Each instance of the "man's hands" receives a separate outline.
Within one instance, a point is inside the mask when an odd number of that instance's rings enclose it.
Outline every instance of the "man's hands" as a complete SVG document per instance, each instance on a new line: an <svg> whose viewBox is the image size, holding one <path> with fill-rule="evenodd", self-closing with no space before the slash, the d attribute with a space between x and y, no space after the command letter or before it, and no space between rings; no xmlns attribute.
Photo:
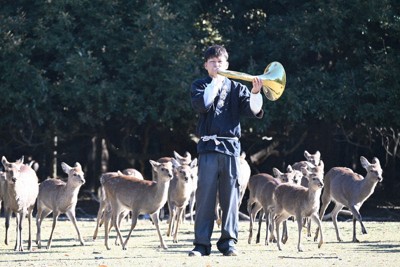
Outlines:
<svg viewBox="0 0 400 267"><path fill-rule="evenodd" d="M253 88L251 89L251 93L256 94L257 94L261 91L262 85L263 87L262 81L259 77L255 77L252 81Z"/></svg>

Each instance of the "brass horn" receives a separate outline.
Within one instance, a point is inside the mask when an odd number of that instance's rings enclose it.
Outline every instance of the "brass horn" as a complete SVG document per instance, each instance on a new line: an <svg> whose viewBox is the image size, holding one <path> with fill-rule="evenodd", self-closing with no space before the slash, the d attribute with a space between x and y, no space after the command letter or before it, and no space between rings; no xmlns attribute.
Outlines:
<svg viewBox="0 0 400 267"><path fill-rule="evenodd" d="M269 64L264 70L264 74L255 76L244 73L234 71L226 70L219 70L218 74L229 78L247 81L252 81L255 77L259 77L262 81L263 85L263 93L269 100L274 101L278 99L282 94L285 88L286 84L286 73L281 63L275 61Z"/></svg>

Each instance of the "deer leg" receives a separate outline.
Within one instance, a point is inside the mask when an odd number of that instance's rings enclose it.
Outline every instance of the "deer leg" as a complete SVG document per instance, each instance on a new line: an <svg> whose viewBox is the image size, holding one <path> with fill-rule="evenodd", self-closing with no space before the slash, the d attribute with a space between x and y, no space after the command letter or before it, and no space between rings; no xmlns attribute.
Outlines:
<svg viewBox="0 0 400 267"><path fill-rule="evenodd" d="M175 207L171 207L170 212L170 216L168 220L168 226L167 235L168 237L172 235L173 231L173 227L176 216L176 207L174 206Z"/></svg>
<svg viewBox="0 0 400 267"><path fill-rule="evenodd" d="M281 240L283 244L287 244L286 243L288 239L288 233L287 224L287 220L283 221L282 239L283 240Z"/></svg>
<svg viewBox="0 0 400 267"><path fill-rule="evenodd" d="M270 210L267 219L268 217L268 221L267 225L269 233L270 233L269 242L275 243L276 241L274 227L274 222L273 218L274 216L274 212ZM286 223L284 220L283 224L284 230L286 227Z"/></svg>
<svg viewBox="0 0 400 267"><path fill-rule="evenodd" d="M40 234L41 236L40 229L40 223L41 225L40 217L42 212L41 209L38 208L37 210L36 219L37 232L36 237L36 243L38 246L39 249L40 247Z"/></svg>
<svg viewBox="0 0 400 267"><path fill-rule="evenodd" d="M310 217L310 219L314 220L317 223L320 234L320 242L319 240L318 248L320 248L324 242L323 240L322 225L321 220L319 219L317 214L312 214Z"/></svg>
<svg viewBox="0 0 400 267"><path fill-rule="evenodd" d="M215 209L216 221L218 228L221 227L222 221L221 216L222 218L221 213L222 211L221 210L219 202L219 200L218 198L216 204Z"/></svg>
<svg viewBox="0 0 400 267"><path fill-rule="evenodd" d="M325 213L327 208L331 201L330 196L326 194L322 194L321 201L322 203L320 208L319 217L321 221ZM314 239L314 241L318 240L318 236L319 230L317 227ZM329 189L324 189L327 190Z"/></svg>
<svg viewBox="0 0 400 267"><path fill-rule="evenodd" d="M303 250L301 246L301 236L303 225L303 221L301 215L297 214L299 215L296 215L296 218L298 226L298 252L303 252Z"/></svg>
<svg viewBox="0 0 400 267"><path fill-rule="evenodd" d="M353 237L352 242L354 242L358 243L359 241L356 237L356 223L357 221L355 217L353 215L352 223L353 221Z"/></svg>
<svg viewBox="0 0 400 267"><path fill-rule="evenodd" d="M266 234L265 245L268 245L270 241L271 242L273 243L276 242L275 234L274 233L273 214L274 213L267 209L264 209L265 213L266 227ZM284 226L285 228L285 223Z"/></svg>
<svg viewBox="0 0 400 267"><path fill-rule="evenodd" d="M261 230L263 219L264 213L262 208L258 214L258 229L256 237L256 243L257 245L260 241L261 234ZM251 223L251 231L250 229L251 236L252 238L253 224L256 218L256 214L254 214ZM250 241L250 235L249 237L249 243Z"/></svg>
<svg viewBox="0 0 400 267"><path fill-rule="evenodd" d="M109 250L111 249L108 244L109 234L109 228L112 226L109 226L111 217L112 217L111 211L110 209L106 209L103 214L104 220L105 239L105 245L107 250Z"/></svg>
<svg viewBox="0 0 400 267"><path fill-rule="evenodd" d="M122 245L122 249L125 250L126 248L124 247L122 233L121 235L119 224L119 219L121 212L121 210L119 209L117 210L111 209L112 214L111 218L112 222L112 224L114 227L117 233L117 238L119 238L120 242ZM111 227L110 225L110 228L107 228L107 231L110 231Z"/></svg>
<svg viewBox="0 0 400 267"><path fill-rule="evenodd" d="M337 218L338 214L343 207L344 206L336 202L336 205L332 211L331 216L332 216L332 220L335 228L337 239L340 242L342 242L342 239L340 237L339 231L337 223Z"/></svg>
<svg viewBox="0 0 400 267"><path fill-rule="evenodd" d="M181 221L182 216L184 209L185 208L179 207L177 212L176 221L176 225L174 231L174 235L173 242L176 243L178 242L177 236L178 232L179 225Z"/></svg>
<svg viewBox="0 0 400 267"><path fill-rule="evenodd" d="M121 224L123 219L125 218L129 219L129 215L130 211L126 211L126 210L122 212L121 212L118 217L118 222L119 228L120 230ZM116 246L119 246L120 244L118 236L116 236L115 243ZM111 228L113 227L110 227L109 231L111 231ZM122 239L121 242L122 244Z"/></svg>
<svg viewBox="0 0 400 267"><path fill-rule="evenodd" d="M253 234L253 224L255 220L257 213L261 210L262 206L258 203L254 203L254 207L251 202L249 207L248 205L248 209L250 209L250 213L249 211L250 217L250 224L249 233L248 244L251 244L251 242ZM259 241L259 235L256 240L256 243L260 242ZM262 216L262 212L261 215L259 216ZM259 229L261 227L260 225Z"/></svg>
<svg viewBox="0 0 400 267"><path fill-rule="evenodd" d="M270 228L271 222L271 214L268 210L264 209L263 208L265 220L266 226L266 232L265 241L265 245L268 245L270 240L274 238L274 234L275 233L271 232L271 226Z"/></svg>
<svg viewBox="0 0 400 267"><path fill-rule="evenodd" d="M39 249L41 248L41 225L43 221L43 219L47 217L51 212L50 210L44 209L40 209L39 207L38 212L36 215L37 233L37 237L36 242Z"/></svg>
<svg viewBox="0 0 400 267"><path fill-rule="evenodd" d="M28 224L29 230L28 228L29 233L28 240L28 251L32 251L32 233L31 229L32 219L32 210L31 208L28 212L27 216L28 218Z"/></svg>
<svg viewBox="0 0 400 267"><path fill-rule="evenodd" d="M59 212L53 212L53 220L51 233L48 241L47 248L48 249L50 249L51 248L52 238L56 224L59 214Z"/></svg>
<svg viewBox="0 0 400 267"><path fill-rule="evenodd" d="M22 242L22 220L23 216L22 212L20 213L16 213L16 241L14 249L16 251L23 251Z"/></svg>
<svg viewBox="0 0 400 267"><path fill-rule="evenodd" d="M363 224L361 215L358 210L358 209L353 206L350 206L349 209L352 212L353 216L353 242L359 242L356 237L356 222L357 220L360 222L361 228L363 234L367 234L366 228L365 228Z"/></svg>
<svg viewBox="0 0 400 267"><path fill-rule="evenodd" d="M12 211L6 208L5 211L5 244L8 245L8 231L10 223L10 219L11 217Z"/></svg>
<svg viewBox="0 0 400 267"><path fill-rule="evenodd" d="M100 200L99 210L98 211L96 221L96 227L93 235L93 239L94 241L97 237L98 232L98 228L101 226L102 222L104 219L104 209L105 204L104 202Z"/></svg>
<svg viewBox="0 0 400 267"><path fill-rule="evenodd" d="M252 204L251 195L249 199L248 198L247 209L250 218L249 231L248 244L251 244L253 223L252 206L253 202Z"/></svg>
<svg viewBox="0 0 400 267"><path fill-rule="evenodd" d="M138 212L135 211L134 213L132 210L131 227L131 228L126 238L124 243L120 242L122 243L122 249L125 250L128 248L126 247L129 239L137 223L138 216L139 216ZM157 215L157 223L158 221L158 213ZM117 231L119 232L119 228ZM154 221L153 222L154 224Z"/></svg>
<svg viewBox="0 0 400 267"><path fill-rule="evenodd" d="M306 217L305 220L306 218L307 226L307 236L310 237L311 237L311 219Z"/></svg>
<svg viewBox="0 0 400 267"><path fill-rule="evenodd" d="M156 212L150 215L153 220L153 222L156 228L160 241L161 246L163 249L167 249L168 248L164 241L160 231L159 226L158 215L159 211Z"/></svg>
<svg viewBox="0 0 400 267"><path fill-rule="evenodd" d="M277 245L279 250L282 250L280 244L280 224L288 218L290 216L283 216L283 214L282 214L275 216L276 231Z"/></svg>
<svg viewBox="0 0 400 267"><path fill-rule="evenodd" d="M75 212L74 210L70 210L66 212L66 214L69 219L73 224L75 228L78 235L79 241L80 241L80 245L84 246L84 241L81 236L80 232L77 225L77 221L76 219Z"/></svg>
<svg viewBox="0 0 400 267"><path fill-rule="evenodd" d="M195 194L193 191L190 198L189 209L190 207L190 224L193 224L193 215L194 211L195 199Z"/></svg>

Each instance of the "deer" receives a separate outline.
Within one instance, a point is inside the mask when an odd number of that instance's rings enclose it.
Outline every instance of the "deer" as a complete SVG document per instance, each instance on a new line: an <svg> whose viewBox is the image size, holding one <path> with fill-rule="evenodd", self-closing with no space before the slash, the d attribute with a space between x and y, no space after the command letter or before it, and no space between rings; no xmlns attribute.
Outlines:
<svg viewBox="0 0 400 267"><path fill-rule="evenodd" d="M189 210L190 224L193 224L194 220L194 214L195 198L197 187L198 177L198 173L197 158L193 159L192 161L191 157L190 153L186 151L184 156L182 156L175 151L174 152L174 156L177 161L182 165L185 164L189 164L192 166L191 177L192 183L191 181L192 187L192 192L191 192L188 205L189 205ZM185 218L185 209L182 215L184 221ZM193 160L197 164L192 164Z"/></svg>
<svg viewBox="0 0 400 267"><path fill-rule="evenodd" d="M267 233L265 243L267 246L270 239L269 237L270 221L270 206L273 202L269 200L272 198L272 193L275 189L281 182L277 179L270 175L266 173L262 173L251 176L249 180L248 187L250 194L249 196L247 209L250 216L250 224L249 231L248 244L252 244L251 243L253 232L253 224L257 213L262 209L264 209L266 219L267 229ZM259 217L262 217L261 213Z"/></svg>
<svg viewBox="0 0 400 267"><path fill-rule="evenodd" d="M304 152L304 156L306 159L306 161L302 161L294 163L292 168L301 172L301 168L304 167L309 167L311 162L312 166L316 166L320 164L321 159L321 155L320 151L317 150L314 154L309 153L306 149ZM305 218L302 225L307 227L307 236L311 238L311 222L310 218ZM302 175L302 177L300 180L299 184L300 184L305 187L308 187L308 179Z"/></svg>
<svg viewBox="0 0 400 267"><path fill-rule="evenodd" d="M303 175L308 178L309 184L307 188L293 184L285 183L278 186L273 193L275 220L277 240L277 246L280 251L281 249L279 231L280 224L291 216L295 216L298 226L298 243L297 248L299 252L302 252L301 242L302 222L304 217L309 217L315 221L318 225L320 233L320 240L318 246L319 249L323 244L322 225L318 215L320 204L320 198L322 189L324 185L323 179L324 173L323 169L325 164L321 161L319 165L312 169L314 171L309 171L306 167L302 167Z"/></svg>
<svg viewBox="0 0 400 267"><path fill-rule="evenodd" d="M191 225L193 222L193 218L195 199L195 194L197 187L197 164L193 164L192 167L192 174L191 178L192 182L192 191L190 197L189 202L187 205L189 205L190 213L190 219ZM177 151L173 151L174 157L177 162L181 165L190 165L192 161L192 159L191 155L187 150L184 155L185 156L180 155ZM172 162L173 157L161 157L156 161L161 163ZM168 207L164 207L160 212L160 217L164 219L164 212L165 208L170 208ZM186 220L185 219L186 205L184 210L182 214L182 221ZM169 213L169 217L167 221L168 225L170 223L171 213ZM153 177L156 177L157 173L152 172ZM197 158L196 161L197 163Z"/></svg>
<svg viewBox="0 0 400 267"><path fill-rule="evenodd" d="M171 180L168 192L168 196L167 201L169 209L169 214L170 216L168 221L169 227L168 226L167 236L173 235L173 242L176 243L178 242L178 238L177 238L179 225L183 219L185 208L188 204L193 190L193 185L192 172L194 167L197 166L197 159L194 159L189 165L185 164L181 164L176 160L172 160L173 166L174 178Z"/></svg>
<svg viewBox="0 0 400 267"><path fill-rule="evenodd" d="M163 239L159 226L159 215L160 209L166 204L170 182L173 177L171 161L163 163L158 162L153 160L149 160L152 167L152 171L156 174L152 181L139 179L124 175L104 174L101 176L100 181L104 189L107 201L111 208L107 210L104 224L105 234L105 245L108 251L111 249L108 244L109 232L109 223L110 219L113 226L122 245L122 249L126 251L128 241L137 223L139 214L150 214L152 221L156 228L160 241L161 246L164 250L168 248ZM131 228L124 242L119 228L118 219L121 213L127 211L132 211Z"/></svg>
<svg viewBox="0 0 400 267"><path fill-rule="evenodd" d="M331 200L335 203L331 216L336 232L338 242L342 242L337 224L337 216L339 212L343 207L347 207L351 212L353 216L353 237L352 242L359 242L356 236L356 222L359 221L363 235L368 233L362 221L361 215L359 211L364 202L372 195L377 184L383 181L382 172L383 174L379 159L375 157L373 158L371 164L364 156L360 156L360 161L362 166L367 172L365 177L346 167L335 167L329 170L325 176L325 187L321 197L322 203L319 216L321 220ZM315 239L318 238L318 232L316 232Z"/></svg>
<svg viewBox="0 0 400 267"><path fill-rule="evenodd" d="M53 213L53 220L51 232L47 244L47 249L51 248L53 234L59 215L66 214L68 218L73 224L78 235L80 245L84 246L84 241L77 225L75 210L77 203L79 190L85 183L84 173L79 162L75 163L74 167L69 166L67 163L63 162L61 164L62 169L68 176L67 182L57 178L49 178L42 182L39 187L39 192L37 200L37 212L36 216L37 232L37 237L36 242L39 249L41 248L41 225L43 221L49 214Z"/></svg>
<svg viewBox="0 0 400 267"><path fill-rule="evenodd" d="M2 171L0 171L0 211L1 213L2 204L4 201L6 194L6 173Z"/></svg>
<svg viewBox="0 0 400 267"><path fill-rule="evenodd" d="M7 236L11 214L13 212L16 216L16 241L14 249L16 251L24 251L22 241L22 227L24 218L27 217L29 226L28 249L30 252L32 249L32 243L31 230L32 214L38 194L39 188L38 178L35 171L30 167L24 164L23 163L23 157L14 162L9 162L4 155L2 158L2 163L4 167L6 179L5 211L6 223L5 221L6 229L5 243L8 245L8 238Z"/></svg>
<svg viewBox="0 0 400 267"><path fill-rule="evenodd" d="M96 219L96 225L93 236L93 240L96 240L98 233L98 228L102 226L104 217L103 217L105 209L108 208L107 205L106 197L104 191L104 189L101 185L98 190L99 207ZM125 175L137 178L138 179L144 179L143 175L137 170L133 168L128 168L121 171L113 172L108 172L111 176L112 177L119 175ZM121 221L127 214L122 214L121 218L119 219L120 223ZM116 242L118 242L118 239L116 239Z"/></svg>
<svg viewBox="0 0 400 267"><path fill-rule="evenodd" d="M260 233L263 215L265 214L267 230L266 233L265 245L276 241L273 231L273 224L271 223L273 203L273 199L272 198L275 188L282 183L293 183L298 171L293 170L290 164L287 168L287 173L280 172L277 168L273 168L274 177L266 173L262 173L251 176L248 183L249 197L247 205L247 209L250 216L250 223L248 243L251 244L253 228L253 224L257 214L260 210L259 219L259 225L256 239L256 243L260 243ZM285 243L287 238L286 233L286 222L284 225L284 233L283 242ZM271 237L269 239L269 233L271 233Z"/></svg>
<svg viewBox="0 0 400 267"><path fill-rule="evenodd" d="M317 150L314 154L309 153L306 149L304 152L304 156L306 159L306 161L302 161L292 164L293 169L301 172L301 168L303 167L307 167L310 165L307 163L310 163L315 166L318 166L320 163L321 159L321 155L320 151ZM308 185L308 179L305 177L302 178L300 184L305 187L309 186Z"/></svg>
<svg viewBox="0 0 400 267"><path fill-rule="evenodd" d="M144 179L143 174L142 176L141 172L134 168L127 168L121 171L121 173L125 175L127 175L141 179Z"/></svg>

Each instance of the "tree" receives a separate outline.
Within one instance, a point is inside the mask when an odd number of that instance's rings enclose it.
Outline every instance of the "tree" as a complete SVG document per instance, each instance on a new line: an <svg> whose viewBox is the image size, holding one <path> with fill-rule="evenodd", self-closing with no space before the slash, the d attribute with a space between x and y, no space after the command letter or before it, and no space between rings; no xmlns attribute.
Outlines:
<svg viewBox="0 0 400 267"><path fill-rule="evenodd" d="M2 1L0 12L0 99L0 148L3 154L18 158L23 154L32 156L41 163L42 178L49 176L53 158L65 161L79 161L86 169L89 187L95 187L101 164L105 168L108 157L111 170L135 166L145 173L148 160L171 154L173 150L196 152L194 133L197 118L190 106L189 91L191 81L207 73L202 68L202 53L209 44L219 43L225 45L230 53L230 69L256 75L261 73L269 62L280 61L287 71L287 86L281 98L274 102L265 100L263 120L245 120L242 124L242 146L253 161L253 170L269 172L274 167L280 167L301 160L305 149L311 151L320 150L327 167L338 165L359 168L359 155L385 157L390 172L384 182L390 185L400 183L395 179L398 168L397 134L400 130L399 109L399 42L400 32L399 7L394 0L375 1L369 0L316 2L287 0L283 1L237 0L166 1L162 0L131 1L127 0ZM110 155L100 164L102 153ZM57 136L57 148L54 141Z"/></svg>

